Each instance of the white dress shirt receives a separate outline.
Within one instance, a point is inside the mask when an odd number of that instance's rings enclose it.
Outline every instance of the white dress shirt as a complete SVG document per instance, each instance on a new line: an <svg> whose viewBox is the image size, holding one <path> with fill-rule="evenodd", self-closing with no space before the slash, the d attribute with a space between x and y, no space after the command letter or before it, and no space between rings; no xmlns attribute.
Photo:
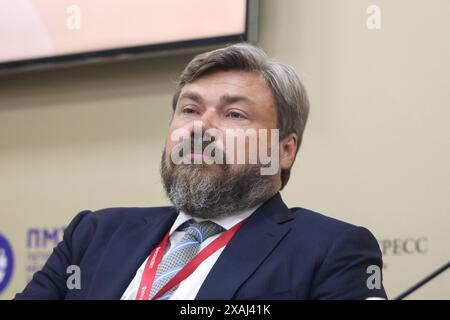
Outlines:
<svg viewBox="0 0 450 320"><path fill-rule="evenodd" d="M199 290L210 271L224 249L224 246L211 255L201 263L193 273L181 282L170 298L170 300L194 300ZM193 219L198 222L206 220L209 220L219 225L227 230L248 217L258 208L256 207L239 212L236 214L216 219L206 219L194 218L184 212L180 212L177 218L171 228L169 237L170 243L166 248L164 253L165 255L171 246L176 246L184 236L185 231L177 231L176 229L188 220ZM147 257L136 272L135 276L122 296L120 300L134 300L138 291L142 276L148 257ZM220 236L221 233L210 237L201 243L200 251L213 241Z"/></svg>

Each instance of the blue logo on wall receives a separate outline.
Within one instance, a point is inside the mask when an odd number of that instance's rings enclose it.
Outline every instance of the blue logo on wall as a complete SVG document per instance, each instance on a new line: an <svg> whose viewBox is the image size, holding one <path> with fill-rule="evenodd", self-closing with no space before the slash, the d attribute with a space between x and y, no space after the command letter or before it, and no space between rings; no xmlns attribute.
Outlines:
<svg viewBox="0 0 450 320"><path fill-rule="evenodd" d="M14 262L13 254L12 249L9 243L5 237L0 233L0 294L2 293L9 283L13 272Z"/></svg>

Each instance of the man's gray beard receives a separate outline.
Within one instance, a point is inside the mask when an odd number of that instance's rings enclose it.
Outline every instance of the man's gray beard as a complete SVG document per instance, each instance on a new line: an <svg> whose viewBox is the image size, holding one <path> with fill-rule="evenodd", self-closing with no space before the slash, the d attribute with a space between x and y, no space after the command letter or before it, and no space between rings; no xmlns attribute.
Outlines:
<svg viewBox="0 0 450 320"><path fill-rule="evenodd" d="M218 173L207 172L209 164L174 165L171 161L169 166L165 160L165 152L164 150L161 163L161 175L166 193L173 204L177 209L195 217L210 219L234 215L239 211L251 208L265 201L275 194L273 176L261 175L260 171L261 165L243 165L237 170L226 164L220 165L222 170Z"/></svg>

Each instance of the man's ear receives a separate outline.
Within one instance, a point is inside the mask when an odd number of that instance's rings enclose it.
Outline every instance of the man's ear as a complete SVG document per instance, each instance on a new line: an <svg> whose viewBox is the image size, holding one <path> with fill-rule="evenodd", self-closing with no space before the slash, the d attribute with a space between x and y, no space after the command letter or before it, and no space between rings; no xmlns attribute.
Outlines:
<svg viewBox="0 0 450 320"><path fill-rule="evenodd" d="M295 133L291 133L286 137L282 140L280 142L280 169L285 170L289 169L292 165L295 159L296 152L297 148L298 139L296 134Z"/></svg>

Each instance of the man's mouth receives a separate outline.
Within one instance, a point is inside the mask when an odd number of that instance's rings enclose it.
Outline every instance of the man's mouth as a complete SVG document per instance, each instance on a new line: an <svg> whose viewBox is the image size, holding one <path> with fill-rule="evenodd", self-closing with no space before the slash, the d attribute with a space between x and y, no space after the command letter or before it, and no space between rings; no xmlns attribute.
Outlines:
<svg viewBox="0 0 450 320"><path fill-rule="evenodd" d="M198 164L209 163L213 162L214 159L205 154L201 153L194 153L190 152L183 156L183 160L187 160L187 162L189 162L193 164Z"/></svg>

